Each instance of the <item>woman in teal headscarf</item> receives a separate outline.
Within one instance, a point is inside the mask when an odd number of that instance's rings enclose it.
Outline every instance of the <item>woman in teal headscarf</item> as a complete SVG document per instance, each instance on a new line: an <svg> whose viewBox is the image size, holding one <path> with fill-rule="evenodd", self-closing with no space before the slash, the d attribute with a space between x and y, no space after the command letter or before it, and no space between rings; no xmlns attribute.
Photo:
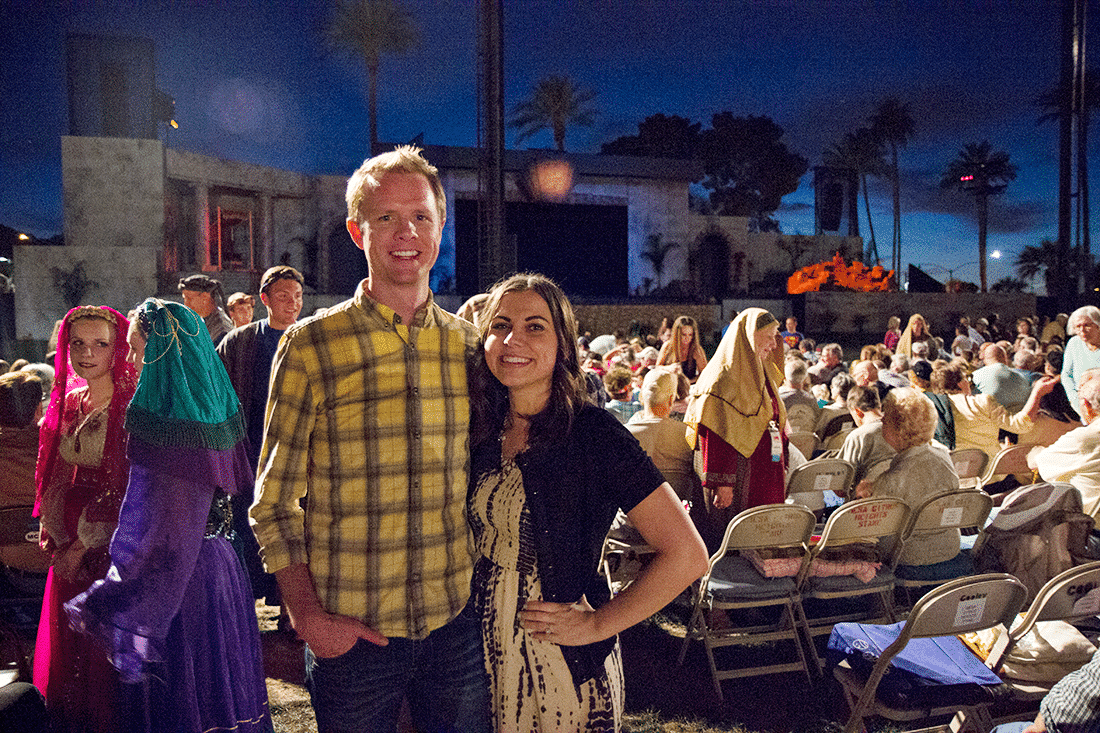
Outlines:
<svg viewBox="0 0 1100 733"><path fill-rule="evenodd" d="M227 537L231 526L230 495L253 482L244 447L244 430L238 400L201 318L184 306L151 298L140 305L127 337L131 359L140 377L126 416L130 477L110 551L112 566L106 577L66 605L72 625L102 641L136 705L144 709L147 731L271 731L255 610L247 577Z"/></svg>

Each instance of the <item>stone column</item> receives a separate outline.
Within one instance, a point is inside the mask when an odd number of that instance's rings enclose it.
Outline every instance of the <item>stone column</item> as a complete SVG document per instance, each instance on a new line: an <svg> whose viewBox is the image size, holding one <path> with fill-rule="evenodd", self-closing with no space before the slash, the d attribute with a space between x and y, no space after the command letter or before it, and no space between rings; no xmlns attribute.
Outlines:
<svg viewBox="0 0 1100 733"><path fill-rule="evenodd" d="M276 264L274 253L274 237L273 232L274 198L268 190L259 193L260 211L260 250L258 260L253 263L253 269L258 272L262 272L268 268Z"/></svg>
<svg viewBox="0 0 1100 733"><path fill-rule="evenodd" d="M209 186L203 182L194 183L195 191L195 223L196 239L194 243L196 264L199 270L205 270L212 269L209 256L210 238Z"/></svg>

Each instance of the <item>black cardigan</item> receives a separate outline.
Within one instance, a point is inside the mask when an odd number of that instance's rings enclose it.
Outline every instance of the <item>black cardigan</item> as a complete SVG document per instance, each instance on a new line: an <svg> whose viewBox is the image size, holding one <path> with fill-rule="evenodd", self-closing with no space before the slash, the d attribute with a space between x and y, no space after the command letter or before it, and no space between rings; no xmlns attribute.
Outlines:
<svg viewBox="0 0 1100 733"><path fill-rule="evenodd" d="M533 447L516 458L522 474L526 500L535 532L536 553L544 601L573 604L584 595L595 609L603 605L611 597L606 582L598 571L603 542L618 509L630 511L665 480L633 436L608 411L586 404L576 416L570 435L558 444ZM614 644L614 637L590 645L560 647L577 685L599 673ZM471 480L474 486L482 476L501 467L500 443L488 440L473 450Z"/></svg>

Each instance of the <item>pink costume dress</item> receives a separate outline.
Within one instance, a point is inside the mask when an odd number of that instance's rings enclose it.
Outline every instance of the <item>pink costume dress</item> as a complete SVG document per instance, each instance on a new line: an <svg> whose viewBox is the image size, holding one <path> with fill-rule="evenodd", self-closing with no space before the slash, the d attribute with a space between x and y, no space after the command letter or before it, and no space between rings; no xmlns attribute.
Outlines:
<svg viewBox="0 0 1100 733"><path fill-rule="evenodd" d="M129 472L122 418L136 386L136 373L125 360L127 320L113 309L84 307L69 312L60 331L55 365L56 375L50 405L42 424L36 478L37 487L36 510L42 525L42 544L50 552L59 552L78 539L88 549L76 578L69 582L51 567L46 584L34 658L33 681L45 697L55 731L120 731L128 729L120 714L118 676L100 645L71 629L62 604L86 590L94 580L104 577L109 566L108 545L115 530ZM69 330L74 314L84 318L89 309L98 311L112 323L116 333L112 371L114 390L110 403L89 411L82 404L87 385L70 367L68 355Z"/></svg>

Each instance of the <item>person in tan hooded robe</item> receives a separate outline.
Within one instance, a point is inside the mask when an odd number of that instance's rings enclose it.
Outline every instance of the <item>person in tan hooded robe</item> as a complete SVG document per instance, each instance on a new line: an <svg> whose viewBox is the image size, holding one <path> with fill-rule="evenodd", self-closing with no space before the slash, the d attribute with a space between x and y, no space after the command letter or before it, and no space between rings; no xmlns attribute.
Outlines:
<svg viewBox="0 0 1100 733"><path fill-rule="evenodd" d="M928 344L928 351L927 360L934 361L939 357L939 350L935 339L929 332L926 320L919 314L913 314L909 319L908 323L899 340L895 349L895 353L905 353L910 359L914 358L912 347L914 342L922 341Z"/></svg>
<svg viewBox="0 0 1100 733"><path fill-rule="evenodd" d="M684 421L688 426L688 440L695 452L695 465L702 481L705 505L697 520L708 549L715 550L730 519L743 509L764 504L784 502L785 497L785 471L787 460L786 413L777 391L783 377L781 367L782 351L778 347L778 320L765 309L748 308L736 317L692 390Z"/></svg>

